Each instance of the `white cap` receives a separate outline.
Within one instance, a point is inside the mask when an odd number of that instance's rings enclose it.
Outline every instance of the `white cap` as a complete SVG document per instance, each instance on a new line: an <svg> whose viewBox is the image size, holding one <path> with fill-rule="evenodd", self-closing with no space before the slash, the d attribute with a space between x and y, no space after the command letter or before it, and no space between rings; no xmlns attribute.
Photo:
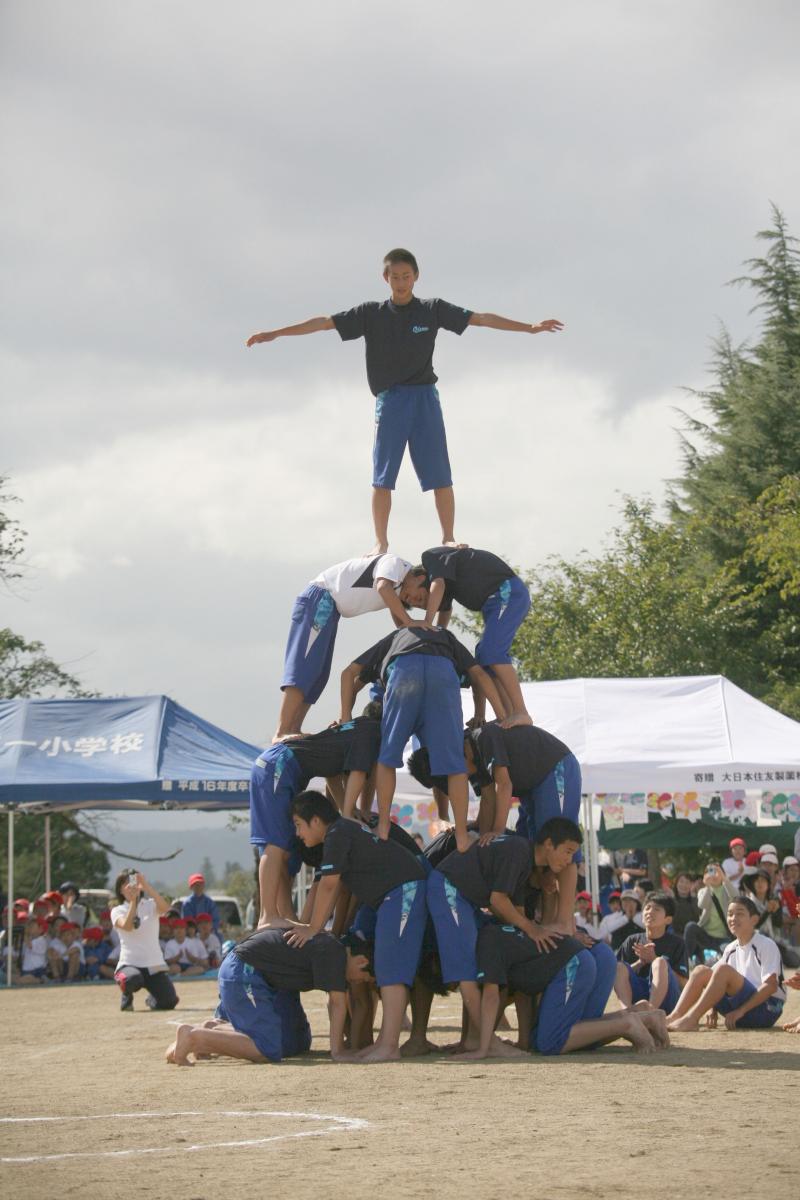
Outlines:
<svg viewBox="0 0 800 1200"><path fill-rule="evenodd" d="M791 855L786 855L783 860L782 865L784 867L796 865L800 865L800 861L795 857Z"/></svg>
<svg viewBox="0 0 800 1200"><path fill-rule="evenodd" d="M778 865L779 861L776 854L771 853L761 854L760 865L766 862Z"/></svg>
<svg viewBox="0 0 800 1200"><path fill-rule="evenodd" d="M770 844L764 844L759 847L759 853L763 856L765 853L775 855L777 860L777 849L774 845Z"/></svg>

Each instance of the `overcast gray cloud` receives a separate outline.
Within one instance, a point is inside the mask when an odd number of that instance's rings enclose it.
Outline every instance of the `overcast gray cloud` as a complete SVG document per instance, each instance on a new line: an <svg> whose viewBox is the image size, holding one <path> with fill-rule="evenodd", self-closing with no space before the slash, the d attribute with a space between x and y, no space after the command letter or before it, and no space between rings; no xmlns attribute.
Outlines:
<svg viewBox="0 0 800 1200"><path fill-rule="evenodd" d="M294 8L253 3L10 3L1 14L3 133L2 251L9 283L0 350L4 392L0 469L12 474L35 568L23 598L3 601L8 623L46 645L102 692L166 691L244 736L260 739L274 719L285 626L292 598L320 566L368 548L371 411L360 347L328 334L244 350L247 333L383 296L379 258L391 244L408 244L422 260L419 291L523 319L560 316L568 327L559 337L529 339L472 328L459 340L443 333L436 353L457 485L459 535L529 565L551 552L598 547L620 492L663 494L660 481L679 467L672 406L685 402L678 385L701 383L718 317L739 337L755 330L746 295L723 286L755 248L753 232L768 223L770 198L800 227L796 5L788 3L567 3L424 4L310 3ZM436 537L432 509L406 468L397 495L392 544L411 558ZM384 621L343 622L339 661L384 631Z"/></svg>

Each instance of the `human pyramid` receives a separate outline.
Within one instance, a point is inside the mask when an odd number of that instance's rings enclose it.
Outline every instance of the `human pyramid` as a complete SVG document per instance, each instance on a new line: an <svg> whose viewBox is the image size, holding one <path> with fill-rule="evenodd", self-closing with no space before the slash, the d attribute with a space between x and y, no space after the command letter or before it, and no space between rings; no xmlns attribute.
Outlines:
<svg viewBox="0 0 800 1200"><path fill-rule="evenodd" d="M382 262L392 298L250 337L249 345L336 328L342 340L365 338L368 383L376 398L372 510L376 542L370 554L323 569L295 600L286 651L279 722L273 741L253 765L250 798L251 842L260 848L258 928L228 953L219 970L220 1005L214 1021L180 1027L166 1057L181 1066L213 1053L273 1063L309 1050L312 1036L298 993L318 988L329 994L330 1052L335 1061L377 1062L440 1051L426 1036L433 995L458 987L463 1001L464 1027L457 1052L466 1057L558 1054L623 1038L641 1052L668 1045L665 1013L645 1002L605 1015L619 965L609 945L575 937L574 909L582 833L577 823L581 796L580 766L567 745L531 722L513 663L512 642L531 605L528 590L512 569L495 554L455 542L455 505L445 433L432 359L439 328L461 335L469 325L535 334L564 328L555 318L532 325L414 295L418 266L410 251L395 248ZM391 498L407 445L423 491L433 490L442 542L422 553L418 567L387 551ZM342 673L339 722L316 734L303 733L302 723L328 683L339 619L387 608L396 629L359 655ZM414 777L433 792L441 819L455 823L424 849L389 819L398 769L412 735L420 743L407 764ZM473 655L447 628L454 600L483 617L483 633ZM290 879L304 862L315 869L315 881L298 922L292 905ZM494 1033L508 996L517 1004L519 1043L513 1047ZM464 729L460 690L473 689L475 715ZM481 797L476 828L468 824L469 783ZM353 717L356 695L371 684L371 699L360 715ZM381 1033L373 1044L373 1017L378 993L382 1006ZM516 830L506 829L513 796L520 800ZM401 1049L400 1038L410 999L411 1034ZM326 779L326 794L306 789L318 776ZM487 700L496 719L485 721Z"/></svg>

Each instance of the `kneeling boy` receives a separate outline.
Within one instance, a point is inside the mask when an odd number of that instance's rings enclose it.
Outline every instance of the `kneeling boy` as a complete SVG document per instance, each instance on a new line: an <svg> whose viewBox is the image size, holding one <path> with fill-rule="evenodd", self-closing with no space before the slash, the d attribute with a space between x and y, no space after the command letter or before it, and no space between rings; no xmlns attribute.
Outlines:
<svg viewBox="0 0 800 1200"><path fill-rule="evenodd" d="M783 986L782 962L778 946L772 939L756 931L760 918L757 906L747 897L741 896L730 902L727 912L727 926L734 939L723 951L721 959L711 968L701 965L695 967L679 1000L668 1016L669 1029L685 1033L697 1031L700 1018L711 1010L724 1016L726 1028L766 1028L774 1025L782 1013L786 995Z"/></svg>
<svg viewBox="0 0 800 1200"><path fill-rule="evenodd" d="M643 1053L669 1044L664 1014L655 1010L603 1014L612 986L614 962L611 950L600 942L589 951L570 937L562 938L554 949L544 951L512 926L487 925L479 935L477 950L479 980L483 985L481 1005L481 1030L479 1050L465 1053L464 1058L483 1058L493 1054L496 1040L493 1036L499 1005L500 988L510 988L517 998L542 995L535 1026L529 1017L520 1019L520 1046L547 1055L563 1054L623 1038Z"/></svg>
<svg viewBox="0 0 800 1200"><path fill-rule="evenodd" d="M669 1013L674 1009L688 975L684 938L667 931L674 915L674 898L662 892L652 892L647 895L643 910L644 932L630 935L616 951L618 962L615 992L625 1008L631 1008L635 1002L646 1000L654 1007Z"/></svg>
<svg viewBox="0 0 800 1200"><path fill-rule="evenodd" d="M280 1062L283 1058L305 1053L311 1046L311 1033L298 992L321 989L329 994L330 1037L331 1055L335 1060L344 1057L343 1037L346 1012L346 980L362 978L367 958L352 957L338 940L325 932L300 947L290 946L284 938L287 923L281 922L279 927L259 929L228 952L219 969L219 997L218 1020L199 1026L179 1025L175 1043L167 1050L167 1060L181 1066L192 1066L189 1055L219 1054L259 1063Z"/></svg>
<svg viewBox="0 0 800 1200"><path fill-rule="evenodd" d="M377 910L375 929L375 979L381 991L383 1018L378 1041L363 1055L364 1061L383 1061L399 1058L399 1038L410 989L416 974L426 922L426 871L418 859L393 840L379 838L358 822L342 817L334 804L325 795L309 790L293 800L292 813L297 834L306 847L324 846L320 877L309 926L298 926L285 934L290 944L302 946L322 932L335 906L341 884L345 886L359 902Z"/></svg>

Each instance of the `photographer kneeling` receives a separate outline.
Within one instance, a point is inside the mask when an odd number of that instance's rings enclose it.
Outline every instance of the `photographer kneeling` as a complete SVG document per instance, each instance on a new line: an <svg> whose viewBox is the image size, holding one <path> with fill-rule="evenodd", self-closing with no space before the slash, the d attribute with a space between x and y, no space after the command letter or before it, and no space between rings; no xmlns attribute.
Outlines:
<svg viewBox="0 0 800 1200"><path fill-rule="evenodd" d="M719 863L708 862L703 878L703 887L699 890L697 898L700 914L698 922L690 921L685 925L683 933L690 968L705 962L704 950L712 950L718 955L732 941L726 918L728 905L739 896L738 888L728 879Z"/></svg>
<svg viewBox="0 0 800 1200"><path fill-rule="evenodd" d="M133 1011L133 994L144 986L150 994L146 1001L148 1008L172 1010L179 1002L159 942L159 917L169 909L169 904L146 880L143 875L133 870L124 870L115 880L115 891L119 903L111 910L111 920L120 937L120 953L114 977L122 990L121 1011Z"/></svg>

